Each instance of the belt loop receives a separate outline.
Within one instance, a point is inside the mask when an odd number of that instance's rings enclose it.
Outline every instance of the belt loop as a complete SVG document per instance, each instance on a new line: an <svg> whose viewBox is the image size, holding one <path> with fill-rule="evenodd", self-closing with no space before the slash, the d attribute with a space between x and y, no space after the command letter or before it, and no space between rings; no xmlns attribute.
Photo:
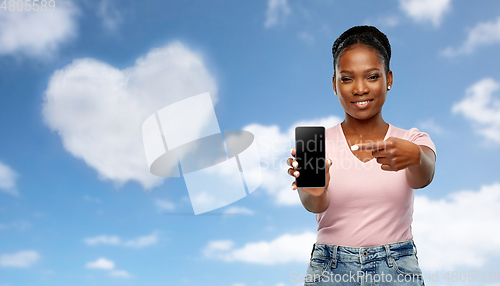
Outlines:
<svg viewBox="0 0 500 286"><path fill-rule="evenodd" d="M387 260L389 267L392 267L393 266L391 253L389 247L390 246L386 244L384 245L387 255Z"/></svg>
<svg viewBox="0 0 500 286"><path fill-rule="evenodd" d="M313 245L313 246L310 259L312 259L316 244L315 242Z"/></svg>
<svg viewBox="0 0 500 286"><path fill-rule="evenodd" d="M415 244L413 239L412 238L412 243L415 251L415 255L417 255L417 248Z"/></svg>
<svg viewBox="0 0 500 286"><path fill-rule="evenodd" d="M338 245L334 245L333 247L332 260L332 267L335 268L336 268L337 264L337 255Z"/></svg>

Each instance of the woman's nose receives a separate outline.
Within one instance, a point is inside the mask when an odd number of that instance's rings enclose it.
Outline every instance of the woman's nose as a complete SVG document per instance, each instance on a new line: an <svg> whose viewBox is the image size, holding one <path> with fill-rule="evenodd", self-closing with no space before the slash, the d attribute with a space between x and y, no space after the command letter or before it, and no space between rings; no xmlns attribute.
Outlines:
<svg viewBox="0 0 500 286"><path fill-rule="evenodd" d="M359 81L359 80L354 83L353 92L354 95L361 95L369 93L369 89L368 87L364 81Z"/></svg>

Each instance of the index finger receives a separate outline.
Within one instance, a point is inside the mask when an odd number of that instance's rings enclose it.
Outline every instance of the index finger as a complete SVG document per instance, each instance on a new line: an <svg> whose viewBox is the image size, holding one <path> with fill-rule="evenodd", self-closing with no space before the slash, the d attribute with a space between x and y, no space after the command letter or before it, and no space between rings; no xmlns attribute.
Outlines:
<svg viewBox="0 0 500 286"><path fill-rule="evenodd" d="M376 142L372 142L362 143L356 144L351 146L351 150L354 151L361 150L374 151L385 150L386 148L386 142L384 141L378 141Z"/></svg>

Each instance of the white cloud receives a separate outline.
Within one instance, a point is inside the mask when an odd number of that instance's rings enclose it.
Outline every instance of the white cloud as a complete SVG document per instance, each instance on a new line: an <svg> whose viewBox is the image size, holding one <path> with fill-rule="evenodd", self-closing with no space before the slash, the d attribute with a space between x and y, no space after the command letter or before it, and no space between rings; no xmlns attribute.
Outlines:
<svg viewBox="0 0 500 286"><path fill-rule="evenodd" d="M101 203L101 201L99 199L91 197L92 196L85 195L84 198L84 200L89 202L96 203Z"/></svg>
<svg viewBox="0 0 500 286"><path fill-rule="evenodd" d="M364 24L379 27L385 27L389 28L397 26L400 22L401 20L399 16L397 15L381 15L375 18L370 18L366 19Z"/></svg>
<svg viewBox="0 0 500 286"><path fill-rule="evenodd" d="M471 87L467 88L465 98L461 101L453 105L452 110L453 113L459 113L472 122L477 133L478 133L495 142L500 143L500 100L493 94L500 89L500 84L492 79L490 78L485 78L473 84Z"/></svg>
<svg viewBox="0 0 500 286"><path fill-rule="evenodd" d="M100 258L95 261L91 262L88 262L85 266L87 267L85 268L97 269L110 270L114 269L115 265L116 264L112 261L105 258Z"/></svg>
<svg viewBox="0 0 500 286"><path fill-rule="evenodd" d="M302 32L298 34L298 38L305 42L306 43L312 45L315 43L315 37L309 33L306 32Z"/></svg>
<svg viewBox="0 0 500 286"><path fill-rule="evenodd" d="M121 14L116 8L112 0L101 0L99 4L98 3L97 14L101 18L102 24L105 29L109 31L115 31L124 19Z"/></svg>
<svg viewBox="0 0 500 286"><path fill-rule="evenodd" d="M152 235L143 236L130 240L124 242L123 245L127 247L140 248L156 244L158 242L158 238L157 234L150 234Z"/></svg>
<svg viewBox="0 0 500 286"><path fill-rule="evenodd" d="M487 267L488 260L495 257L500 257L500 230L497 226L500 219L500 183L482 186L479 191L465 190L449 194L445 199L433 200L423 196L415 196L414 218L412 230L418 251L419 262L423 268L434 270L445 270L460 269L457 267Z"/></svg>
<svg viewBox="0 0 500 286"><path fill-rule="evenodd" d="M22 11L6 12L0 13L0 54L16 54L18 53L42 59L50 59L62 44L76 37L77 33L77 25L76 21L80 12L72 1L67 0L65 1L56 1L56 8L52 11Z"/></svg>
<svg viewBox="0 0 500 286"><path fill-rule="evenodd" d="M419 130L428 133L434 133L439 135L444 133L442 132L444 132L441 126L433 120L431 119L426 119L428 120L420 121L418 124Z"/></svg>
<svg viewBox="0 0 500 286"><path fill-rule="evenodd" d="M253 211L247 208L243 207L242 207L233 206L229 207L224 210L224 214L234 214L253 215L254 213Z"/></svg>
<svg viewBox="0 0 500 286"><path fill-rule="evenodd" d="M203 251L204 255L207 257L212 257L216 256L220 254L220 252L225 252L229 251L233 248L234 244L235 243L230 240L220 240L216 241L212 241L208 243L208 244Z"/></svg>
<svg viewBox="0 0 500 286"><path fill-rule="evenodd" d="M90 269L94 269L109 270L109 275L113 277L124 278L129 278L133 277L129 272L122 270L115 269L115 263L112 261L102 257L100 258L99 258L95 261L93 261L86 263L85 267Z"/></svg>
<svg viewBox="0 0 500 286"><path fill-rule="evenodd" d="M263 189L274 198L272 201L278 205L301 205L300 201L296 191L292 190L291 185L294 179L287 174L288 165L286 165L286 160L291 156L290 151L294 146L294 131L296 126L312 126L317 125L329 128L342 121L339 117L331 116L330 117L296 122L292 124L287 130L281 131L277 125L267 126L256 124L247 125L242 129L252 132L257 143L262 164L262 182L259 188ZM250 177L252 172L246 173ZM254 172L261 172L260 170L254 170Z"/></svg>
<svg viewBox="0 0 500 286"><path fill-rule="evenodd" d="M266 20L264 26L269 28L270 27L275 26L281 23L282 24L286 21L287 17L291 14L291 9L288 4L287 0L268 0L268 5L266 13Z"/></svg>
<svg viewBox="0 0 500 286"><path fill-rule="evenodd" d="M155 232L154 234L138 237L134 239L124 240L118 236L104 235L100 235L95 237L85 238L84 243L90 246L101 245L124 246L125 247L140 248L152 245L158 243L158 236Z"/></svg>
<svg viewBox="0 0 500 286"><path fill-rule="evenodd" d="M394 27L398 25L400 21L399 17L398 16L390 15L392 16L388 16L380 18L379 19L379 23L387 27Z"/></svg>
<svg viewBox="0 0 500 286"><path fill-rule="evenodd" d="M16 221L14 221L8 224L0 224L0 230L2 229L13 228L19 230L24 230L30 227L31 227L31 223L27 222L29 221L18 220Z"/></svg>
<svg viewBox="0 0 500 286"><path fill-rule="evenodd" d="M157 207L159 211L171 211L175 209L175 204L169 201L160 199L157 199L155 202L155 204Z"/></svg>
<svg viewBox="0 0 500 286"><path fill-rule="evenodd" d="M43 117L46 124L61 137L64 148L74 156L83 160L98 172L101 179L109 179L120 185L130 180L138 182L145 188L151 188L160 185L164 180L149 173L142 141L142 123L149 116L158 110L179 100L209 91L215 104L217 100L217 87L214 79L207 69L201 56L179 42L175 42L163 47L151 50L148 54L137 59L134 66L121 70L91 58L78 59L61 69L54 72L48 84L44 99L43 110Z"/></svg>
<svg viewBox="0 0 500 286"><path fill-rule="evenodd" d="M467 39L465 41L461 46L457 48L449 47L443 51L443 55L452 57L461 54L470 54L479 47L493 44L500 43L500 17L494 20L487 22L480 22L473 28L468 31Z"/></svg>
<svg viewBox="0 0 500 286"><path fill-rule="evenodd" d="M16 229L20 230L24 230L31 227L32 226L30 222L22 220L18 220L11 223L11 226Z"/></svg>
<svg viewBox="0 0 500 286"><path fill-rule="evenodd" d="M12 195L17 195L19 194L16 188L16 186L15 182L17 177L18 177L17 173L8 166L0 162L0 191L2 191L8 193Z"/></svg>
<svg viewBox="0 0 500 286"><path fill-rule="evenodd" d="M418 22L431 22L435 26L439 26L445 13L451 8L451 0L399 0L400 7L407 16Z"/></svg>
<svg viewBox="0 0 500 286"><path fill-rule="evenodd" d="M31 266L35 263L40 259L40 255L35 251L22 251L12 254L5 254L0 256L0 266L3 267L13 267L26 268Z"/></svg>
<svg viewBox="0 0 500 286"><path fill-rule="evenodd" d="M91 245L91 246L100 244L109 245L119 245L121 244L121 240L120 237L116 236L115 236L102 235L91 238L88 238L84 239L84 241L87 245Z"/></svg>
<svg viewBox="0 0 500 286"><path fill-rule="evenodd" d="M248 243L240 248L234 248L234 242L229 240L213 241L209 242L203 251L204 257L231 262L237 261L251 263L270 265L297 262L303 263L308 261L310 257L310 253L312 246L316 240L316 234L308 231L301 234L285 234L271 241L264 241Z"/></svg>
<svg viewBox="0 0 500 286"><path fill-rule="evenodd" d="M490 185L483 185L478 191L472 190L464 190L452 193L443 199L435 200L422 195L416 195L413 218L412 231L418 251L419 263L422 268L434 271L460 269L460 267L476 268L480 269L490 265L492 260L500 258L500 230L497 226L500 219L500 183L494 183ZM297 262L308 262L311 247L316 239L316 233L306 232L296 235L285 234L271 241L250 242L239 248L230 240L221 240L209 242L202 252L205 257L230 262L236 261L261 264L273 264ZM451 251L442 251L446 249Z"/></svg>
<svg viewBox="0 0 500 286"><path fill-rule="evenodd" d="M115 270L110 272L110 276L122 278L131 278L132 276L131 274L126 271L122 270Z"/></svg>

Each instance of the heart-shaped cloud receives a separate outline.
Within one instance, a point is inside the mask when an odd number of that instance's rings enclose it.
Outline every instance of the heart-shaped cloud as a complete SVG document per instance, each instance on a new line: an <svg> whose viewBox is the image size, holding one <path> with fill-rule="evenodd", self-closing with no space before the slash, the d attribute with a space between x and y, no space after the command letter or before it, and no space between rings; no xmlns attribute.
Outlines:
<svg viewBox="0 0 500 286"><path fill-rule="evenodd" d="M213 103L217 103L217 84L200 55L179 42L174 42L163 47L151 50L148 54L137 59L134 66L121 70L92 58L75 59L72 63L53 73L45 93L42 113L46 125L60 136L65 149L75 157L83 159L88 165L97 170L101 179L109 179L121 185L128 181L137 181L145 188L151 188L160 185L163 179L149 173L144 153L141 130L142 123L151 114L168 105L191 96L209 91ZM181 125L189 123L177 122Z"/></svg>

